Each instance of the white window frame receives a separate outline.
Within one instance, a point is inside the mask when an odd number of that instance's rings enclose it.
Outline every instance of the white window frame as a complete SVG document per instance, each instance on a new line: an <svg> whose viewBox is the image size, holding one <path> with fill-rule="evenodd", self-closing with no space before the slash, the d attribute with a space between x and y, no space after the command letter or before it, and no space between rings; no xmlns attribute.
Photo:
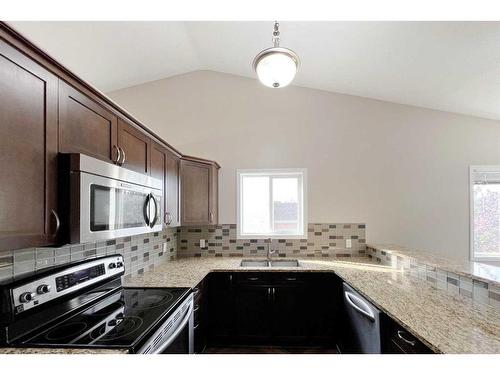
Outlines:
<svg viewBox="0 0 500 375"><path fill-rule="evenodd" d="M475 172L489 172L500 173L500 165L470 165L469 168L469 230L469 236L470 258L473 261L500 261L500 254L496 256L476 256L474 248L474 181L473 176Z"/></svg>
<svg viewBox="0 0 500 375"><path fill-rule="evenodd" d="M286 168L282 169L238 169L236 174L237 182L237 239L264 239L269 238L278 239L306 239L308 233L307 194L307 169L303 168ZM242 177L249 174L276 177L296 177L298 174L301 178L302 184L299 183L299 210L299 224L301 220L302 234L293 235L293 234L242 234L241 198L241 181Z"/></svg>

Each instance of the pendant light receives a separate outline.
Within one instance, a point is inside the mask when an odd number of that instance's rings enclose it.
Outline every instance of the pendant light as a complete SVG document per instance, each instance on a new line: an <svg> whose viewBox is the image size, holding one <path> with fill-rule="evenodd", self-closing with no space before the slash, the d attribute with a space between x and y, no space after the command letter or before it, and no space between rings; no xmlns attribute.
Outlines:
<svg viewBox="0 0 500 375"><path fill-rule="evenodd" d="M261 83L268 87L275 88L281 88L286 86L292 82L297 72L300 65L299 59L296 53L289 49L285 48L279 46L280 40L279 23L275 21L272 41L273 43L273 47L265 49L258 53L253 62L253 67Z"/></svg>

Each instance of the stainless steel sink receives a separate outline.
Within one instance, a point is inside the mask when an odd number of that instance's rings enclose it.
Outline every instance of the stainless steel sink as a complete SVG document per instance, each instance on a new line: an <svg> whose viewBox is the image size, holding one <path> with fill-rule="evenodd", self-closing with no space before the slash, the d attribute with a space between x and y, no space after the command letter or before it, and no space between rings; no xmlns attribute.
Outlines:
<svg viewBox="0 0 500 375"><path fill-rule="evenodd" d="M241 267L268 267L269 265L267 260L242 260L240 264Z"/></svg>
<svg viewBox="0 0 500 375"><path fill-rule="evenodd" d="M270 263L270 267L299 267L299 261L294 259L284 259L282 260L271 260Z"/></svg>
<svg viewBox="0 0 500 375"><path fill-rule="evenodd" d="M240 264L241 267L299 267L299 261L295 259L278 259L270 261L264 260L242 260Z"/></svg>

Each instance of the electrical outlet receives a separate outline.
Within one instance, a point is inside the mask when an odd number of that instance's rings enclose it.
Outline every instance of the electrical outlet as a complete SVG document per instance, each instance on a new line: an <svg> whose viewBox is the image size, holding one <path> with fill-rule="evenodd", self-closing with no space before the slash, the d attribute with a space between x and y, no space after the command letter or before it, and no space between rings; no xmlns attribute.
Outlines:
<svg viewBox="0 0 500 375"><path fill-rule="evenodd" d="M206 240L204 239L200 239L199 244L202 249L206 247Z"/></svg>
<svg viewBox="0 0 500 375"><path fill-rule="evenodd" d="M348 249L352 247L352 240L350 239L346 239L346 248L348 248Z"/></svg>

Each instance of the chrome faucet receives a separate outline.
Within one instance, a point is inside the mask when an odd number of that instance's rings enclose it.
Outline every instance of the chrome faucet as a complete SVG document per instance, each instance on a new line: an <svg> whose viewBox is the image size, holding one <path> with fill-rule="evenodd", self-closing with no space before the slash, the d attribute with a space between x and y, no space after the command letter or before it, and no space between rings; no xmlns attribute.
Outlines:
<svg viewBox="0 0 500 375"><path fill-rule="evenodd" d="M276 249L273 250L272 247L272 238L268 238L267 256L267 260L269 260L271 259L271 255L275 253L276 251Z"/></svg>

